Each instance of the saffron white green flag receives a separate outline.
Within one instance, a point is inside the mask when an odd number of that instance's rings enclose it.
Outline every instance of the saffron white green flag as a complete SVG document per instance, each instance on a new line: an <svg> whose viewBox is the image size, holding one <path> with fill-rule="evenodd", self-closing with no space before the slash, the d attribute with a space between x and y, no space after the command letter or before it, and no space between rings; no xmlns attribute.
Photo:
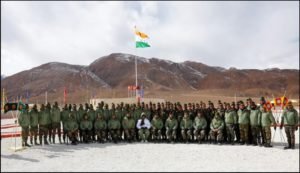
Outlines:
<svg viewBox="0 0 300 173"><path fill-rule="evenodd" d="M137 30L135 26L135 32L136 44L136 48L143 48L150 47L150 46L147 41L149 39L148 35Z"/></svg>

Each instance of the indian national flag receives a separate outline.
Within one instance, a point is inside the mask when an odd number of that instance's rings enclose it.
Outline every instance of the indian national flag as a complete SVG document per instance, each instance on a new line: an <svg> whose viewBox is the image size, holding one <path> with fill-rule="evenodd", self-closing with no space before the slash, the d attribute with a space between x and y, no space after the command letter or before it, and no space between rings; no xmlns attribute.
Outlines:
<svg viewBox="0 0 300 173"><path fill-rule="evenodd" d="M135 32L136 44L136 48L143 48L150 47L150 46L147 42L148 38L149 39L148 35L137 30L135 26Z"/></svg>

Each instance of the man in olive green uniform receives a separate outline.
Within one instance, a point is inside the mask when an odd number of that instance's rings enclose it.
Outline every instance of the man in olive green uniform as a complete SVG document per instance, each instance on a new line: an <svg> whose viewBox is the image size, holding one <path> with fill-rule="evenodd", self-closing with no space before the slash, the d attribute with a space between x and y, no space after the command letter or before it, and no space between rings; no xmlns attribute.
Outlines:
<svg viewBox="0 0 300 173"><path fill-rule="evenodd" d="M97 142L102 143L106 140L106 134L107 124L105 120L103 115L99 112L97 115L94 125L95 131L96 136L97 134Z"/></svg>
<svg viewBox="0 0 300 173"><path fill-rule="evenodd" d="M252 99L250 98L249 97L246 101L246 110L247 108L250 112L251 108L251 105Z"/></svg>
<svg viewBox="0 0 300 173"><path fill-rule="evenodd" d="M51 140L52 136L52 129L51 114L51 106L50 102L48 102L45 108L45 109L47 113L48 115L49 113L49 118L48 129L49 139L49 143L50 143L53 141Z"/></svg>
<svg viewBox="0 0 300 173"><path fill-rule="evenodd" d="M207 124L206 133L206 139L208 139L210 130L210 125L212 120L214 116L217 111L217 110L214 106L214 104L210 101L208 101L208 108L204 110L206 110L205 116L207 121L208 126Z"/></svg>
<svg viewBox="0 0 300 173"><path fill-rule="evenodd" d="M123 119L124 118L122 110L120 105L118 104L115 110L116 119L118 119L121 123Z"/></svg>
<svg viewBox="0 0 300 173"><path fill-rule="evenodd" d="M275 126L274 127L274 130L276 130L276 123L273 115L271 110L267 110L267 109L265 106L263 110L261 113L261 119L260 123L262 127L264 139L265 139L265 143L264 146L267 147L272 147L271 142L271 125Z"/></svg>
<svg viewBox="0 0 300 173"><path fill-rule="evenodd" d="M237 116L238 106L234 103L236 102L232 102L231 104L231 108L234 110L236 115L237 121L236 125L234 127L234 131L236 140L233 142L240 142L240 134L238 120L238 114Z"/></svg>
<svg viewBox="0 0 300 173"><path fill-rule="evenodd" d="M177 118L176 120L173 116L173 112L170 112L169 114L169 118L167 119L165 124L166 130L166 134L169 141L170 142L174 143L174 142L176 139L176 132L178 125L178 123Z"/></svg>
<svg viewBox="0 0 300 173"><path fill-rule="evenodd" d="M262 128L260 123L259 122L258 131L258 138L259 136L258 141L259 146L263 146L264 142L265 144L265 138L264 140ZM260 100L260 104L258 108L258 109L260 112L260 119L261 117L261 112L263 112L264 108L263 108L266 102L264 97L261 97Z"/></svg>
<svg viewBox="0 0 300 173"><path fill-rule="evenodd" d="M207 122L202 111L200 110L198 110L197 115L193 123L194 130L194 134L196 138L196 140L200 143L204 140L205 136L205 131L207 126Z"/></svg>
<svg viewBox="0 0 300 173"><path fill-rule="evenodd" d="M293 108L292 102L288 102L287 107L284 111L281 118L281 123L280 128L281 130L284 125L285 129L285 131L287 138L288 144L289 145L283 148L285 149L294 149L295 147L295 130L298 130L299 115L297 111Z"/></svg>
<svg viewBox="0 0 300 173"><path fill-rule="evenodd" d="M252 139L252 143L254 146L258 145L259 138L258 134L259 136L259 129L261 114L260 110L256 108L258 107L256 105L252 100L250 107L251 108L250 113L250 121L251 129Z"/></svg>
<svg viewBox="0 0 300 173"><path fill-rule="evenodd" d="M242 101L240 101L239 108L238 113L237 111L238 117L238 121L240 132L240 144L243 145L246 143L248 146L249 144L248 135L250 119L250 111L247 109Z"/></svg>
<svg viewBox="0 0 300 173"><path fill-rule="evenodd" d="M193 122L189 116L188 112L186 112L188 111L184 112L184 116L181 122L180 123L181 133L183 140L183 142L188 143L192 140L192 134Z"/></svg>
<svg viewBox="0 0 300 173"><path fill-rule="evenodd" d="M116 143L118 142L118 138L120 135L120 130L121 124L120 126L120 121L116 119L116 115L114 114L112 114L112 118L109 120L108 125L109 132L111 136L113 142Z"/></svg>
<svg viewBox="0 0 300 173"><path fill-rule="evenodd" d="M216 113L210 125L210 135L212 141L213 139L215 142L215 138L217 143L218 142L220 145L223 137L223 133L224 123L219 112L216 112Z"/></svg>
<svg viewBox="0 0 300 173"><path fill-rule="evenodd" d="M103 111L104 118L107 122L107 124L110 119L111 117L111 112L108 107L108 104L105 104L105 107Z"/></svg>
<svg viewBox="0 0 300 173"><path fill-rule="evenodd" d="M135 121L132 117L131 113L128 112L124 118L122 122L122 128L124 129L125 137L126 135L126 139L130 144L133 140L137 140L135 138Z"/></svg>
<svg viewBox="0 0 300 173"><path fill-rule="evenodd" d="M95 123L96 115L96 111L94 109L92 104L90 104L89 109L87 113L90 121L91 121L92 125L91 136L91 140L94 141L95 141L95 130L93 124Z"/></svg>
<svg viewBox="0 0 300 173"><path fill-rule="evenodd" d="M50 116L50 115L49 111L45 108L44 104L42 104L40 109L39 116L38 121L39 119L39 140L41 145L42 143L42 137L44 137L44 144L48 145L49 144L47 140L49 124L51 123Z"/></svg>
<svg viewBox="0 0 300 173"><path fill-rule="evenodd" d="M223 120L224 124L223 132L222 135L223 133L223 138L226 143L227 141L227 135L225 125L225 113L226 109L223 107L227 105L226 104L225 102L223 106L223 102L222 104L221 100L218 101L217 112L219 112L220 115L222 120Z"/></svg>
<svg viewBox="0 0 300 173"><path fill-rule="evenodd" d="M58 104L56 101L53 107L52 107L50 119L51 119L52 127L52 139L54 144L55 142L55 136L57 132L58 134L60 144L62 143L61 140L61 117L60 110L58 106Z"/></svg>
<svg viewBox="0 0 300 173"><path fill-rule="evenodd" d="M37 143L38 127L38 119L39 113L37 109L37 105L35 103L31 111L30 112L30 142L32 146L33 142L33 137L34 139L34 144L36 145L40 145Z"/></svg>
<svg viewBox="0 0 300 173"><path fill-rule="evenodd" d="M78 127L79 127L75 116L73 112L72 111L69 115L69 118L67 122L66 120L65 128L67 132L68 136L72 143L70 144L74 145L77 145L77 142L75 141L79 141L77 139L78 131Z"/></svg>
<svg viewBox="0 0 300 173"><path fill-rule="evenodd" d="M91 141L92 129L93 125L91 120L90 119L90 118L87 113L84 113L83 115L83 119L82 119L80 124L80 128L82 132L83 140L84 143L89 143Z"/></svg>
<svg viewBox="0 0 300 173"><path fill-rule="evenodd" d="M19 108L20 114L18 118L19 125L21 126L22 130L21 134L22 138L22 144L23 148L25 146L31 147L30 146L27 142L29 133L30 120L30 116L28 111L28 107L26 105L20 104L19 103Z"/></svg>
<svg viewBox="0 0 300 173"><path fill-rule="evenodd" d="M226 105L225 117L225 121L227 136L227 142L233 145L234 143L235 135L234 130L237 124L237 115L235 110L231 107L229 103L227 104Z"/></svg>
<svg viewBox="0 0 300 173"><path fill-rule="evenodd" d="M103 114L103 106L105 106L101 103L98 103L98 105L96 110L96 114L97 116L100 112L102 116ZM104 117L103 116L103 118L104 118Z"/></svg>
<svg viewBox="0 0 300 173"><path fill-rule="evenodd" d="M77 105L75 104L73 104L72 107L72 109L70 109L70 114L71 112L74 116L74 120L77 122L78 128L78 130L76 131L78 134L76 136L75 140L79 140L78 139L80 140L75 142L81 142L80 139L81 141L80 136L80 132L79 132L80 130L80 117L79 113L77 109ZM79 138L76 138L78 137L79 135Z"/></svg>
<svg viewBox="0 0 300 173"><path fill-rule="evenodd" d="M69 116L70 111L67 105L66 103L62 111L61 112L61 117L63 128L63 141L65 144L65 140L66 138L67 132L65 128L65 127L67 120L68 122Z"/></svg>
<svg viewBox="0 0 300 173"><path fill-rule="evenodd" d="M86 110L84 110L83 106L84 105L80 104L76 114L75 115L79 128L80 126L80 124L83 119L83 116L86 112L87 109L88 111L88 105L85 105ZM83 142L83 137L81 128L80 127L79 130L79 138L80 142ZM75 111L74 109L73 111Z"/></svg>
<svg viewBox="0 0 300 173"><path fill-rule="evenodd" d="M180 126L182 120L184 116L184 111L185 109L187 112L187 104L184 105L184 110L183 109L180 103L178 102L176 105L175 103L175 107L173 111L173 115L175 119L177 119L178 126ZM176 130L176 140L181 142L183 141L181 133L181 128L178 127Z"/></svg>
<svg viewBox="0 0 300 173"><path fill-rule="evenodd" d="M152 138L154 142L157 142L162 140L162 135L161 131L163 127L163 122L159 115L157 114L155 114L154 117L151 122L152 132Z"/></svg>

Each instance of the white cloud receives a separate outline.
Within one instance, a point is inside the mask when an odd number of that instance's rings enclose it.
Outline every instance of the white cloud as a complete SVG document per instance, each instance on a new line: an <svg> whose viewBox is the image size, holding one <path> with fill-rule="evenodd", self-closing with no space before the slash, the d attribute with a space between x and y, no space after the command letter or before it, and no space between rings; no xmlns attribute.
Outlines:
<svg viewBox="0 0 300 173"><path fill-rule="evenodd" d="M215 66L246 68L258 68L262 69L275 67L284 68L299 68L299 2L180 2L93 2L54 2L1 2L1 36L1 74L10 75L49 62L56 61L77 64L87 65L99 57L115 52L136 53L140 56L163 58L178 62L186 60L192 60ZM134 42L133 28L134 24L150 36L150 43L152 47L148 49L134 50Z"/></svg>

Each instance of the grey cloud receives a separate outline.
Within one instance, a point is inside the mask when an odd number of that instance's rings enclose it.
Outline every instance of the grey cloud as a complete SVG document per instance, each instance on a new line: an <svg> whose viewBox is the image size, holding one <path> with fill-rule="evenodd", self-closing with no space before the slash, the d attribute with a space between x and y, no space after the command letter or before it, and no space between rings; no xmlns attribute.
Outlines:
<svg viewBox="0 0 300 173"><path fill-rule="evenodd" d="M154 57L167 59L178 62L189 60L197 61L214 66L245 68L269 68L273 67L286 68L299 68L299 4L294 2L182 2L76 2L2 2L1 11L1 35L1 60L2 74L9 75L52 61L57 61L75 64L87 65L99 57L115 52L120 52L136 54L150 58ZM150 36L151 49L135 50L133 30L134 24ZM8 67L10 61L18 62L13 67ZM22 64L17 61L24 61L27 62Z"/></svg>

